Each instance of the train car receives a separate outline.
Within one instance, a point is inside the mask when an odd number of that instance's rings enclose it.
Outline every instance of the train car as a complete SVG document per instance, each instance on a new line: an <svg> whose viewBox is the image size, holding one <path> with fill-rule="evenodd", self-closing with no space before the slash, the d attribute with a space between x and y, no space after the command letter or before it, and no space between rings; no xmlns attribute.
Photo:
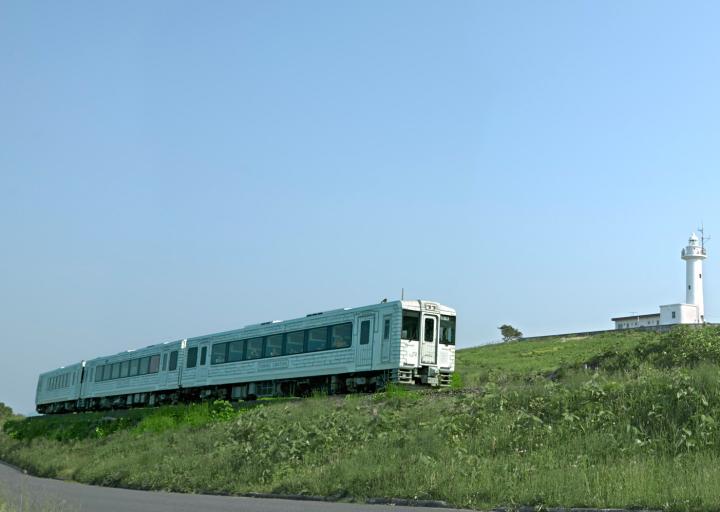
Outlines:
<svg viewBox="0 0 720 512"><path fill-rule="evenodd" d="M160 404L212 398L247 399L268 396L306 395L314 390L336 393L383 388L389 382L437 386L449 386L455 361L456 315L453 309L435 302L414 300L389 302L354 308L346 308L310 314L299 319L265 322L230 331L149 346L143 349L86 361L77 398L58 396L56 402L38 402L38 412L57 412L71 410L89 410Z"/></svg>
<svg viewBox="0 0 720 512"><path fill-rule="evenodd" d="M36 391L36 408L38 412L58 413L72 411L80 397L81 393L81 384L83 380L84 368L85 362L81 362L47 372L40 375L38 381Z"/></svg>
<svg viewBox="0 0 720 512"><path fill-rule="evenodd" d="M111 356L93 359L86 362L86 377L82 385L81 397L76 407L80 410L118 408L136 405L153 405L157 403L176 402L178 398L180 368L183 363L182 341L173 341L146 347L138 350L131 350Z"/></svg>

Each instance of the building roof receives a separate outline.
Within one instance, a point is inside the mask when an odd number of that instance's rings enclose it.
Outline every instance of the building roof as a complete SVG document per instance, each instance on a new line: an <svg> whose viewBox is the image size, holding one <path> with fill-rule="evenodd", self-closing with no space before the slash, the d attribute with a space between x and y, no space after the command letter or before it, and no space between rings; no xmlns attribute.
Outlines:
<svg viewBox="0 0 720 512"><path fill-rule="evenodd" d="M629 320L636 319L650 318L655 317L659 317L661 313L655 313L651 314L634 315L619 317L611 318L611 321Z"/></svg>

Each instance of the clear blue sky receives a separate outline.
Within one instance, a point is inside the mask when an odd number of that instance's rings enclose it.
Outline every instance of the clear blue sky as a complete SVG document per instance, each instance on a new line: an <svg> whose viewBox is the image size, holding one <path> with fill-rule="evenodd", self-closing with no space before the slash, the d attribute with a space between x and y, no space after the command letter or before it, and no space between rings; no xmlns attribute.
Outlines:
<svg viewBox="0 0 720 512"><path fill-rule="evenodd" d="M361 305L401 295L437 300L458 309L460 347L497 340L497 325L510 322L529 335L611 327L610 317L684 300L684 267L679 252L700 220L720 237L717 198L720 181L720 4L716 2L607 1L411 1L49 2L0 0L0 323L1 327L0 398L22 413L32 411L37 373L63 364L150 344L338 307ZM720 245L711 240L706 268L707 318L720 321Z"/></svg>

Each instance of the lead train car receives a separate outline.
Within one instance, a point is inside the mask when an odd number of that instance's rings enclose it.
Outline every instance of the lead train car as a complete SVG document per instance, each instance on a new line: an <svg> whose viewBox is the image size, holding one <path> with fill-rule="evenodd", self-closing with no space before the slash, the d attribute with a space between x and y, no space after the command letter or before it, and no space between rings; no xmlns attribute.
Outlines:
<svg viewBox="0 0 720 512"><path fill-rule="evenodd" d="M362 307L341 309L307 315L303 318L252 325L236 330L148 346L142 349L89 360L41 374L37 385L36 408L39 413L53 413L149 405L210 398L247 399L268 396L304 395L317 388L332 393L383 388L387 382L449 386L455 362L456 314L454 310L435 302L414 300L388 302Z"/></svg>

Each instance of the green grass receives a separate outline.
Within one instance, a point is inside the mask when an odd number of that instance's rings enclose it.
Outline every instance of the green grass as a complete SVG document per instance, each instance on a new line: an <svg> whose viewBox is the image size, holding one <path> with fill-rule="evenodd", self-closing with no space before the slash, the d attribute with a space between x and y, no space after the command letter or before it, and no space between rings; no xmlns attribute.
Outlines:
<svg viewBox="0 0 720 512"><path fill-rule="evenodd" d="M488 382L504 381L540 375L548 375L562 368L578 367L603 355L628 351L659 337L656 333L648 332L625 331L616 333L604 333L596 336L564 337L549 337L544 339L529 341L518 341L458 350L456 360L456 371L462 377L464 386L478 386Z"/></svg>
<svg viewBox="0 0 720 512"><path fill-rule="evenodd" d="M663 336L651 333L612 333L585 339L518 342L458 351L458 367L465 386L441 392L415 392L394 385L385 393L339 397L316 396L297 402L270 401L236 411L223 402L131 411L109 421L104 413L8 421L0 439L0 456L35 473L96 484L179 491L225 493L270 492L328 495L357 500L373 497L443 499L457 506L486 509L506 505L646 508L679 511L720 511L720 330L710 327L702 329L679 329Z"/></svg>

